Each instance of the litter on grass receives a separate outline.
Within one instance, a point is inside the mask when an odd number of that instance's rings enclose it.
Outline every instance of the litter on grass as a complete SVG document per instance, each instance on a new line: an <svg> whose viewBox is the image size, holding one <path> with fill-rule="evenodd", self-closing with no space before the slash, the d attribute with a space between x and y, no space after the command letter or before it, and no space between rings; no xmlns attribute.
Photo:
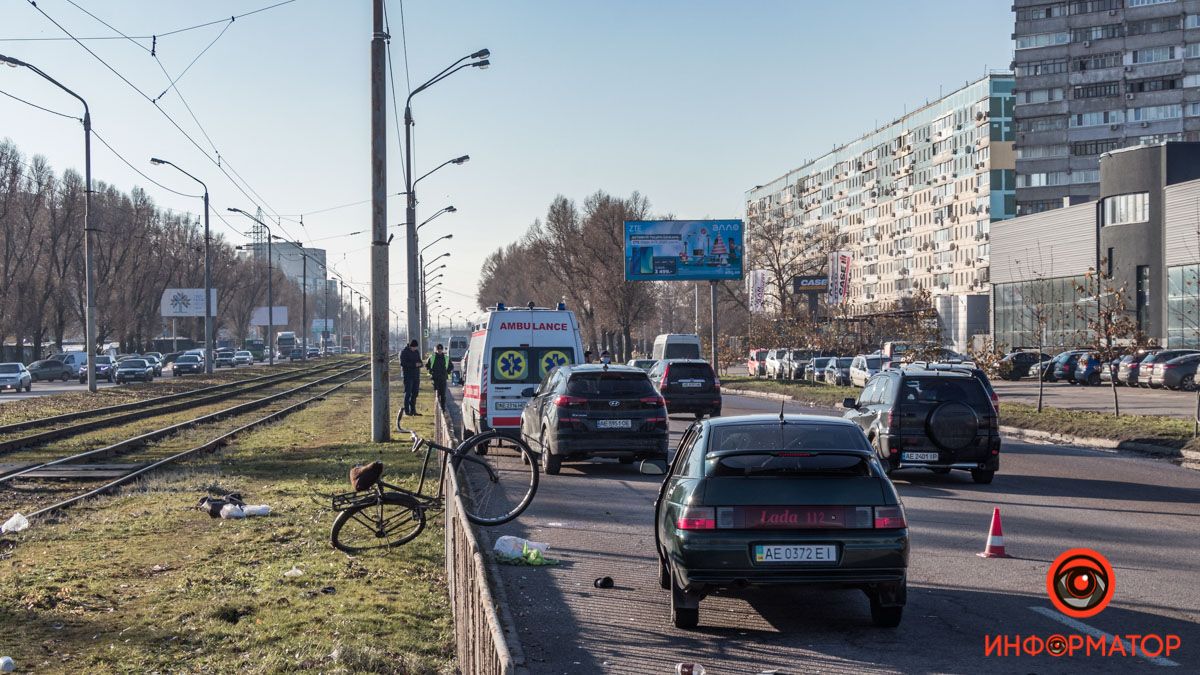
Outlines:
<svg viewBox="0 0 1200 675"><path fill-rule="evenodd" d="M27 529L30 523L26 517L19 513L16 513L0 527L0 533L18 532Z"/></svg>

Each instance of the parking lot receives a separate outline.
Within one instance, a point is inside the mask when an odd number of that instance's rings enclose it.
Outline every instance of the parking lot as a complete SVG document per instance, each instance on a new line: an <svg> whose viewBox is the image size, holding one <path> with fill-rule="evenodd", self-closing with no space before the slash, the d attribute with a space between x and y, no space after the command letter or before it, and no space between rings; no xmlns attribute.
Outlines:
<svg viewBox="0 0 1200 675"><path fill-rule="evenodd" d="M1196 412L1197 398L1196 393L1158 389L1118 386L1117 390L1122 414L1161 415L1192 419ZM1092 387L1062 383L1046 383L1044 391L1044 405L1066 409L1113 412L1113 398L1110 386L1106 384ZM994 379L993 385L1001 401L1036 405L1038 396L1038 383L1035 379L1027 378L1016 382Z"/></svg>
<svg viewBox="0 0 1200 675"><path fill-rule="evenodd" d="M23 391L17 392L8 391L0 392L0 404L7 402L52 395L87 391L87 385L79 383L78 379L71 379L65 382L60 381L44 382L34 382L32 390L27 393ZM172 370L173 364L169 364L164 367L162 375L155 378L151 386L165 378L173 378ZM102 379L97 382L98 389L120 386ZM266 367L267 363L263 362L250 366L239 366L238 369ZM288 361L280 359L275 363L287 363Z"/></svg>

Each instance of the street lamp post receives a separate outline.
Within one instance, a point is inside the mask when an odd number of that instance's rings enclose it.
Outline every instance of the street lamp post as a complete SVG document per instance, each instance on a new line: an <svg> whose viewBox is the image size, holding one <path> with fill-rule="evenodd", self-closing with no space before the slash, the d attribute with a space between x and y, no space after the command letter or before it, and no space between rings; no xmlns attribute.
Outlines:
<svg viewBox="0 0 1200 675"><path fill-rule="evenodd" d="M404 144L406 189L407 196L406 209L407 294L408 326L410 335L420 335L418 298L419 284L419 263L416 212L417 199L414 189L417 181L413 180L412 161L412 133L413 121L411 102L415 95L463 68L474 67L486 68L489 64L490 50L483 49L461 58L414 90L407 96L405 110L405 140ZM377 307L380 313L386 315L385 307ZM473 59L471 63L462 63ZM462 163L455 160L451 162Z"/></svg>
<svg viewBox="0 0 1200 675"><path fill-rule="evenodd" d="M273 270L273 260L272 241L274 237L268 225L256 217L238 208L228 207L228 211L241 214L255 221L267 231L267 245L268 251L267 260L268 322L264 345L268 353L269 365L273 366L275 351L272 343L273 325L273 288L272 284Z"/></svg>
<svg viewBox="0 0 1200 675"><path fill-rule="evenodd" d="M214 334L213 334L211 261L210 256L210 204L209 193L206 183L167 160L151 157L150 162L154 165L168 165L200 184L203 189L204 223L204 278L205 312L204 330L205 338L205 371L208 375L213 373Z"/></svg>
<svg viewBox="0 0 1200 675"><path fill-rule="evenodd" d="M23 67L33 72L62 90L79 101L85 107L82 122L84 133L85 167L84 219L85 287L86 304L85 317L85 337L87 344L87 379L89 392L95 393L98 389L96 379L95 362L97 334L97 325L95 302L95 276L93 232L91 225L91 205L92 183L91 160L91 133L92 127L89 107L85 99L35 66L16 58L0 55L0 61L12 67Z"/></svg>

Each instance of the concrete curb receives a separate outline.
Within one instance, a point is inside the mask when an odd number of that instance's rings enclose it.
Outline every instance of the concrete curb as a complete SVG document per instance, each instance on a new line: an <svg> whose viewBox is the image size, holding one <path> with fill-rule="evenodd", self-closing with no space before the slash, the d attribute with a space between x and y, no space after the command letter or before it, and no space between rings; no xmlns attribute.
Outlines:
<svg viewBox="0 0 1200 675"><path fill-rule="evenodd" d="M1138 442L1073 436L1038 430L1002 425L999 430L1007 437L1082 447L1129 451L1164 457L1184 458L1194 462L1200 462L1200 451L1185 450L1178 448ZM802 399L786 394L727 388L722 391L730 394L771 400L790 401L807 406L836 410L836 406Z"/></svg>

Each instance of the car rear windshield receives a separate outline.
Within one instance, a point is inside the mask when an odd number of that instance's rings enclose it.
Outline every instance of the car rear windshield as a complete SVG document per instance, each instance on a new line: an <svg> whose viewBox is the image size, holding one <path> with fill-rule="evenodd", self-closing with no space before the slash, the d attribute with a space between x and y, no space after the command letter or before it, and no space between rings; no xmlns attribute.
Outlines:
<svg viewBox="0 0 1200 675"><path fill-rule="evenodd" d="M755 360L760 361L765 361L766 357L766 352L762 351L758 351L754 355Z"/></svg>
<svg viewBox="0 0 1200 675"><path fill-rule="evenodd" d="M972 406L989 406L989 398L981 383L973 378L928 376L930 377L908 377L902 382L898 399L901 403L937 403L957 401Z"/></svg>
<svg viewBox="0 0 1200 675"><path fill-rule="evenodd" d="M853 358L837 358L836 361L836 366L840 368L849 368L853 361Z"/></svg>
<svg viewBox="0 0 1200 675"><path fill-rule="evenodd" d="M688 379L701 379L711 381L714 377L714 373L711 366L706 363L675 363L673 364L668 364L668 379L672 382Z"/></svg>
<svg viewBox="0 0 1200 675"><path fill-rule="evenodd" d="M577 373L571 376L567 384L567 394L582 396L612 397L625 396L651 396L655 394L653 387L645 373L603 372Z"/></svg>
<svg viewBox="0 0 1200 675"><path fill-rule="evenodd" d="M832 359L828 357L821 357L815 359L815 366L818 368L823 368L828 365L828 364Z"/></svg>
<svg viewBox="0 0 1200 675"><path fill-rule="evenodd" d="M665 346L663 359L672 359L700 358L700 353L699 346L694 343L667 343Z"/></svg>
<svg viewBox="0 0 1200 675"><path fill-rule="evenodd" d="M879 369L881 366L882 358L868 358L866 360L867 368L872 369Z"/></svg>
<svg viewBox="0 0 1200 675"><path fill-rule="evenodd" d="M0 364L0 373L10 374L15 373L19 373L21 368L16 364Z"/></svg>
<svg viewBox="0 0 1200 675"><path fill-rule="evenodd" d="M830 453L784 452L764 453L742 453L718 457L709 470L709 476L715 477L736 476L830 476L863 477L872 475L866 455Z"/></svg>
<svg viewBox="0 0 1200 675"><path fill-rule="evenodd" d="M713 425L712 438L708 447L710 452L734 451L799 452L812 452L830 450L869 450L869 446L858 427L844 424L804 423L779 423L744 425Z"/></svg>

